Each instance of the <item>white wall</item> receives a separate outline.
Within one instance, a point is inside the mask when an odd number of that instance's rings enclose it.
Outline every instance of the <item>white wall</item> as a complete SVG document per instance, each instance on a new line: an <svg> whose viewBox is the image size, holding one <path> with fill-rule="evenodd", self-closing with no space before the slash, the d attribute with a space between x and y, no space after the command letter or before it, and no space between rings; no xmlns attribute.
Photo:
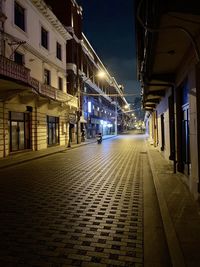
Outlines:
<svg viewBox="0 0 200 267"><path fill-rule="evenodd" d="M5 31L11 35L21 40L26 42L26 44L20 46L17 51L25 55L25 66L31 70L31 76L42 82L44 81L43 74L44 68L48 68L51 72L51 85L56 88L58 88L58 75L63 79L63 91L67 92L66 91L66 39L62 36L42 13L29 0L25 1L21 0L16 0L20 5L25 8L26 12L26 33L14 24L14 0L7 0L5 3L5 8L7 19L5 23ZM49 32L49 48L48 50L41 46L41 25ZM62 47L62 61L56 58L56 42L60 43ZM12 52L11 46L7 44L12 40L8 37L6 48L6 54L9 58Z"/></svg>
<svg viewBox="0 0 200 267"><path fill-rule="evenodd" d="M168 98L171 94L171 89L168 89L164 98L162 98L156 109L157 110L158 122L158 147L161 152L161 145L162 147L161 140L161 117L162 113L164 116L164 128L165 144L164 151L162 151L162 153L167 160L169 160L170 150L170 144L169 119L169 113L168 102Z"/></svg>

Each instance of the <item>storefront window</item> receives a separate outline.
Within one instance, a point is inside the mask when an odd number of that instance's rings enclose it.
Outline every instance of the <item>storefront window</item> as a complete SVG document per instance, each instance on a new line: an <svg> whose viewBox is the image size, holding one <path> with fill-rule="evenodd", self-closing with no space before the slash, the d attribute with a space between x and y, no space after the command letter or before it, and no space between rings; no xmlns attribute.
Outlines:
<svg viewBox="0 0 200 267"><path fill-rule="evenodd" d="M58 117L48 116L47 117L47 131L48 135L47 138L47 142L49 146L59 144L59 119Z"/></svg>

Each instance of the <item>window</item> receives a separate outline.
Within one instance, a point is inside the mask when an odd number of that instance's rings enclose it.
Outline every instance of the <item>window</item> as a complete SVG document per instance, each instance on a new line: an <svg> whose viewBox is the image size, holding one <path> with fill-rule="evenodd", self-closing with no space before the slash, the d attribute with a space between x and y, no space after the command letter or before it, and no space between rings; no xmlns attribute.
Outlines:
<svg viewBox="0 0 200 267"><path fill-rule="evenodd" d="M63 90L63 79L60 77L58 77L58 88L59 90Z"/></svg>
<svg viewBox="0 0 200 267"><path fill-rule="evenodd" d="M48 49L48 31L46 31L42 26L41 29L41 44L44 48Z"/></svg>
<svg viewBox="0 0 200 267"><path fill-rule="evenodd" d="M58 59L62 60L62 50L61 43L60 45L57 41L57 50L56 54Z"/></svg>
<svg viewBox="0 0 200 267"><path fill-rule="evenodd" d="M13 112L9 112L9 128L10 142L9 147L11 152L17 151L25 149L30 149L31 147L31 132L30 115L29 113Z"/></svg>
<svg viewBox="0 0 200 267"><path fill-rule="evenodd" d="M59 144L59 118L57 117L47 116L47 142L48 146Z"/></svg>
<svg viewBox="0 0 200 267"><path fill-rule="evenodd" d="M51 83L50 71L46 69L44 69L44 82L45 84L50 85Z"/></svg>
<svg viewBox="0 0 200 267"><path fill-rule="evenodd" d="M15 5L14 16L15 25L16 25L24 31L25 31L25 9L15 1Z"/></svg>
<svg viewBox="0 0 200 267"><path fill-rule="evenodd" d="M24 55L20 53L16 52L14 54L14 61L19 64L22 65L24 64Z"/></svg>

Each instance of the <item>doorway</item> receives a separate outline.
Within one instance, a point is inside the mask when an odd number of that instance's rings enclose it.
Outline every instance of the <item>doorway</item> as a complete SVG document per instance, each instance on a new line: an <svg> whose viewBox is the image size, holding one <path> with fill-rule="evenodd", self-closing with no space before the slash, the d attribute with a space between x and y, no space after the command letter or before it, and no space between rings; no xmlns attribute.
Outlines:
<svg viewBox="0 0 200 267"><path fill-rule="evenodd" d="M184 173L188 175L190 174L190 151L189 134L189 104L185 104L187 105L182 106L182 157L184 165Z"/></svg>
<svg viewBox="0 0 200 267"><path fill-rule="evenodd" d="M165 126L164 128L165 123L164 118L164 114L161 114L161 151L164 151L165 147Z"/></svg>
<svg viewBox="0 0 200 267"><path fill-rule="evenodd" d="M14 152L26 149L30 149L31 147L31 132L30 113L12 112L10 112L9 115L9 125L10 143L9 141L10 147L10 152Z"/></svg>
<svg viewBox="0 0 200 267"><path fill-rule="evenodd" d="M59 144L59 119L58 117L48 116L47 117L47 131L48 135L47 136L47 140L48 146L50 146L54 145Z"/></svg>

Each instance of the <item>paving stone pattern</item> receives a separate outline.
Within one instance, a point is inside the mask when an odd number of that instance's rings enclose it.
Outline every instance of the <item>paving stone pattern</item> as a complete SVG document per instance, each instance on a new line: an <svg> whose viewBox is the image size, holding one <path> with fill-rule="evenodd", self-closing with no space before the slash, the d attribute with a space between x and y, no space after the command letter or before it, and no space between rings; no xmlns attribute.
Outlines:
<svg viewBox="0 0 200 267"><path fill-rule="evenodd" d="M0 171L1 184L0 189L0 220L1 224L0 241L0 266L39 266L43 267L50 266L54 267L67 266L83 266L87 267L98 266L143 266L143 183L139 168L140 158L141 141L134 141L126 137L113 140L105 140L101 146L92 144L69 151L62 152L58 154Z"/></svg>

